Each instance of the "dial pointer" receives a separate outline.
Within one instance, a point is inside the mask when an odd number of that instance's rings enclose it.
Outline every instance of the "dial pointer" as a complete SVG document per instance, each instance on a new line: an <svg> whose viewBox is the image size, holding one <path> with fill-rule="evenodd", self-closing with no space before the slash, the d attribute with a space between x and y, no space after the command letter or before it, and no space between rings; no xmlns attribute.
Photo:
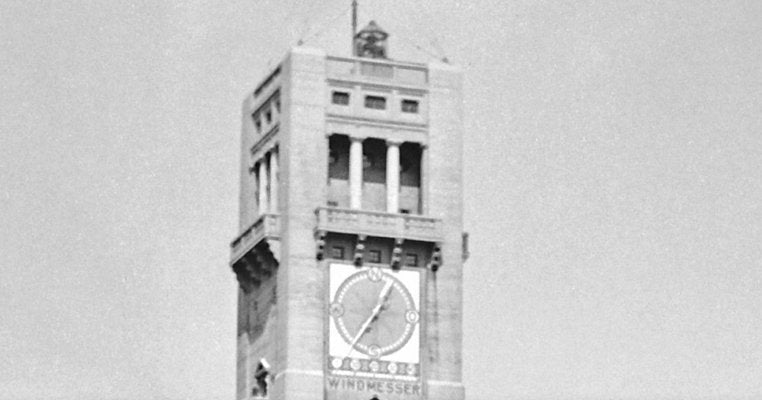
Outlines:
<svg viewBox="0 0 762 400"><path fill-rule="evenodd" d="M360 329L350 344L350 350L346 357L349 357L353 351L355 346L361 337L367 332L370 325L373 321L375 321L382 310L385 303L390 293L393 284L393 280L389 279L384 287L379 294L377 303L373 309L371 315L365 320Z"/></svg>

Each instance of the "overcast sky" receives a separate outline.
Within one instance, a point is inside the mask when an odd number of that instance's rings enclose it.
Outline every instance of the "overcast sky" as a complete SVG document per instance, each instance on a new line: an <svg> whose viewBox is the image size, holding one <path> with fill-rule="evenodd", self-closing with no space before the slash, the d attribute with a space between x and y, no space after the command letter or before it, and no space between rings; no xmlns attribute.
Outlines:
<svg viewBox="0 0 762 400"><path fill-rule="evenodd" d="M762 1L608 1L403 1L361 0L360 25L374 19L391 34L391 57L422 62L445 56L465 70L465 225L471 236L471 257L465 267L464 377L469 399L762 398ZM236 282L227 264L230 240L236 236L240 101L298 40L340 56L349 54L349 0L187 1L3 1L0 7L0 399L234 399Z"/></svg>

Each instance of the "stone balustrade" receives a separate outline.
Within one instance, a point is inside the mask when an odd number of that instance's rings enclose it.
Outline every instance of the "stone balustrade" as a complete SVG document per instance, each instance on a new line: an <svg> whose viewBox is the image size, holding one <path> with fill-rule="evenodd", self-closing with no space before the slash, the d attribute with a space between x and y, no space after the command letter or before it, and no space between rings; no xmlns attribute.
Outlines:
<svg viewBox="0 0 762 400"><path fill-rule="evenodd" d="M280 240L280 217L276 214L264 214L231 243L231 265L235 263L250 251L261 241L265 239L271 239Z"/></svg>
<svg viewBox="0 0 762 400"><path fill-rule="evenodd" d="M419 215L391 213L365 210L328 207L319 207L316 211L318 221L316 230L323 231L395 238L433 242L441 242L443 238L442 225L440 219Z"/></svg>

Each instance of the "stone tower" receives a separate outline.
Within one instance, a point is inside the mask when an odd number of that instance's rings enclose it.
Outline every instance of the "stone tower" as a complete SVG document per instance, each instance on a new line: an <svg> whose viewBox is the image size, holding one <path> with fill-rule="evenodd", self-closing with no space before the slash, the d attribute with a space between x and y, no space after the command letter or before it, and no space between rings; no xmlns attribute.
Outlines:
<svg viewBox="0 0 762 400"><path fill-rule="evenodd" d="M243 102L239 234L231 245L231 265L239 283L238 320L237 399L267 398L276 400L463 399L462 370L462 266L466 255L462 222L462 130L461 71L446 63L415 64L388 59L385 33L374 22L355 36L356 57L334 57L312 48L294 47Z"/></svg>

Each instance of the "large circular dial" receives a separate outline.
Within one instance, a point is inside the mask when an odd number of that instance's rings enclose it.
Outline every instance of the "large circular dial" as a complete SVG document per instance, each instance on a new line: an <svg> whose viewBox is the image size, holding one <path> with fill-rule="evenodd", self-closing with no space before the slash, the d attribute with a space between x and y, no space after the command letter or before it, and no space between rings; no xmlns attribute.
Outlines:
<svg viewBox="0 0 762 400"><path fill-rule="evenodd" d="M350 345L350 352L357 351L374 358L393 353L403 347L412 337L415 326L419 321L419 314L412 296L404 284L391 273L377 267L371 268L354 273L341 283L330 306L331 315L343 340Z"/></svg>

